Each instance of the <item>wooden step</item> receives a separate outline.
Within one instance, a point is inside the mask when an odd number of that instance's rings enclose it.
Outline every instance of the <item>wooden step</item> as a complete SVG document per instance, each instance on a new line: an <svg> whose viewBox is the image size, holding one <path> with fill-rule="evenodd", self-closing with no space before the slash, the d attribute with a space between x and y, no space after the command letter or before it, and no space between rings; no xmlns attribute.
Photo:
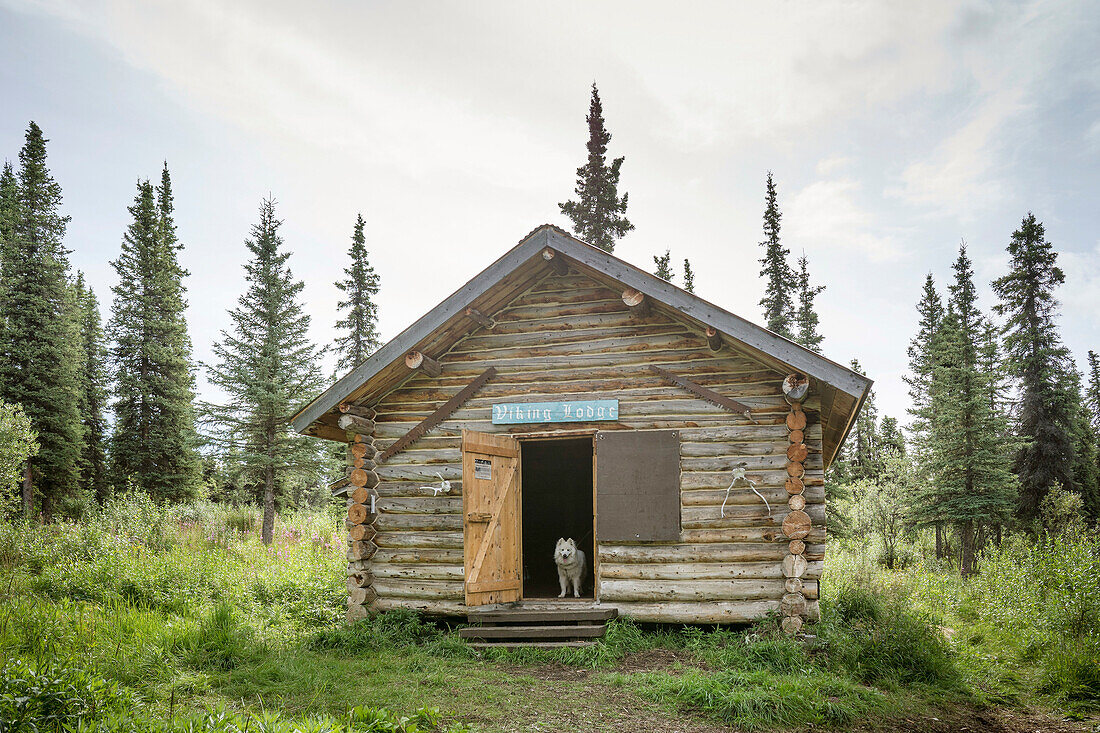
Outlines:
<svg viewBox="0 0 1100 733"><path fill-rule="evenodd" d="M606 631L606 627L602 625L589 625L585 626L575 625L548 625L544 626L476 626L459 629L459 637L469 639L554 639L595 638L602 637Z"/></svg>
<svg viewBox="0 0 1100 733"><path fill-rule="evenodd" d="M604 622L618 616L618 608L592 608L590 609L531 610L515 609L498 609L482 611L470 610L466 616L471 623L515 624L524 623L557 624L580 622Z"/></svg>
<svg viewBox="0 0 1100 733"><path fill-rule="evenodd" d="M526 641L516 642L508 641L486 642L468 642L468 646L478 649L503 648L509 649L522 648L557 648L586 647L595 645L595 640L586 640L584 641Z"/></svg>

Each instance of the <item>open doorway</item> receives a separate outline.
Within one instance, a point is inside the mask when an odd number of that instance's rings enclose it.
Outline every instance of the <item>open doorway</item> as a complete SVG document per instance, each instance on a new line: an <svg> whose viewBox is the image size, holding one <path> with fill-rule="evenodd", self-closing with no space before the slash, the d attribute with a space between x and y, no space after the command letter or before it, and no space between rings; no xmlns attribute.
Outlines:
<svg viewBox="0 0 1100 733"><path fill-rule="evenodd" d="M521 441L522 467L522 545L525 598L556 598L560 591L557 570L553 555L557 538L573 538L586 557L585 581L582 587L582 597L593 598L594 513L593 508L593 442L590 436L573 439L532 440Z"/></svg>

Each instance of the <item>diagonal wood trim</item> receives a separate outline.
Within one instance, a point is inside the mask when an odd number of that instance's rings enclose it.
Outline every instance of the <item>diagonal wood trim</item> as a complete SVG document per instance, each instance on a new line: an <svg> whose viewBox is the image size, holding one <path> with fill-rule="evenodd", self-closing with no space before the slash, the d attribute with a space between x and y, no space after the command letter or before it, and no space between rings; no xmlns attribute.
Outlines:
<svg viewBox="0 0 1100 733"><path fill-rule="evenodd" d="M466 580L468 584L477 582L484 560L492 541L494 531L500 524L500 513L504 506L515 482L513 480L517 467L515 461L503 477L504 489L499 496L498 504L491 510L491 519L483 535L482 540L471 567L471 577Z"/></svg>
<svg viewBox="0 0 1100 733"><path fill-rule="evenodd" d="M407 433L392 444L380 455L378 461L383 462L425 435L431 429L437 426L454 412L490 379L496 372L495 367L490 367L481 374Z"/></svg>
<svg viewBox="0 0 1100 733"><path fill-rule="evenodd" d="M743 415L754 424L758 422L751 416L751 409L746 405L707 388L655 365L650 365L650 370L695 394L701 398L718 406Z"/></svg>
<svg viewBox="0 0 1100 733"><path fill-rule="evenodd" d="M471 592L488 592L502 590L519 590L519 578L513 579L507 579L472 582L467 582L467 589Z"/></svg>

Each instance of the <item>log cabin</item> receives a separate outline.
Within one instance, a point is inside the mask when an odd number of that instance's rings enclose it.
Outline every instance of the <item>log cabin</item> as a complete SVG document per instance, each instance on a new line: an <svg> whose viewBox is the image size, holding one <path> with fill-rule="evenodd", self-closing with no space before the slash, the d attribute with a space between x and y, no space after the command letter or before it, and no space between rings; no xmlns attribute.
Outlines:
<svg viewBox="0 0 1100 733"><path fill-rule="evenodd" d="M347 475L336 486L347 500L349 620L400 607L438 616L469 616L474 609L547 608L556 602L614 610L643 622L740 623L777 611L791 633L816 616L826 537L824 478L870 389L871 380L548 225L543 225L385 345L294 416L292 426L302 433L347 444ZM558 537L573 538L587 558L584 598L561 600L553 550Z"/></svg>

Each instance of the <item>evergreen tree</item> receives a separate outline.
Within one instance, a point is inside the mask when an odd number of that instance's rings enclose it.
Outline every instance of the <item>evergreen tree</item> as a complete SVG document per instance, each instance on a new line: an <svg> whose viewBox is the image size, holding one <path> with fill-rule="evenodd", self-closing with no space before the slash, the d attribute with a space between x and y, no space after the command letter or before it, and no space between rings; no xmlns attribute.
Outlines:
<svg viewBox="0 0 1100 733"><path fill-rule="evenodd" d="M900 429L897 418L887 416L882 419L876 443L879 449L880 455L884 457L887 452L891 451L902 457L907 456L907 449L904 435Z"/></svg>
<svg viewBox="0 0 1100 733"><path fill-rule="evenodd" d="M872 479L878 476L881 466L879 459L880 453L877 442L878 434L878 415L873 389L868 394L853 426L849 451L847 451L847 460L851 480ZM865 374L858 360L852 360L850 368L860 374Z"/></svg>
<svg viewBox="0 0 1100 733"><path fill-rule="evenodd" d="M261 206L260 219L245 244L254 257L244 266L248 288L230 314L234 327L213 347L220 364L208 368L210 382L228 396L227 404L210 408L212 416L222 431L221 437L230 450L235 450L244 478L262 484L264 513L261 537L266 545L272 542L276 496L290 490L298 479L315 480L323 470L324 461L313 440L293 433L289 426L289 418L320 389L319 352L308 340L309 319L299 299L304 283L295 280L286 262L290 255L277 231L282 222L275 218L274 202L268 198Z"/></svg>
<svg viewBox="0 0 1100 733"><path fill-rule="evenodd" d="M990 380L996 377L984 371L979 359L981 335L984 329L983 318L976 306L977 298L970 261L964 244L954 265L955 281L950 287L950 299L947 311L933 339L933 363L928 465L931 478L930 486L916 494L916 519L923 524L947 523L957 528L961 542L960 568L965 576L974 573L983 529L1001 526L1011 516L1017 496L1017 482L1005 460L1006 447L1012 448L1005 419L990 408Z"/></svg>
<svg viewBox="0 0 1100 733"><path fill-rule="evenodd" d="M1072 427L1075 409L1073 396L1068 388L1069 354L1061 342L1056 323L1058 303L1054 295L1055 288L1064 282L1064 274L1056 264L1057 254L1046 239L1043 225L1029 212L1009 242L1010 273L993 282L993 288L1000 299L994 310L1007 319L1003 329L1008 368L1019 387L1019 405L1016 417L1019 435L1026 440L1015 456L1014 468L1020 480L1020 516L1028 520L1038 516L1040 502L1052 487L1075 490L1074 468L1075 460Z"/></svg>
<svg viewBox="0 0 1100 733"><path fill-rule="evenodd" d="M1090 350L1088 354L1088 382L1084 402L1085 411L1088 421L1088 433L1092 438L1092 452L1096 472L1100 477L1100 359L1094 351ZM1100 519L1100 496L1092 507L1086 504L1086 509L1093 520Z"/></svg>
<svg viewBox="0 0 1100 733"><path fill-rule="evenodd" d="M661 256L654 256L655 269L654 274L658 277L668 282L672 282L673 276L670 260L670 251L668 250Z"/></svg>
<svg viewBox="0 0 1100 733"><path fill-rule="evenodd" d="M685 257L683 265L684 290L694 294L694 273L689 260Z"/></svg>
<svg viewBox="0 0 1100 733"><path fill-rule="evenodd" d="M620 172L624 157L615 158L609 167L606 163L606 154L611 135L605 128L601 102L597 87L593 82L589 113L586 119L589 130L589 139L587 143L588 157L585 165L577 169L576 200L570 200L559 204L560 211L572 220L574 233L581 239L608 252L612 252L616 241L635 228L625 216L628 203L628 194L618 195Z"/></svg>
<svg viewBox="0 0 1100 733"><path fill-rule="evenodd" d="M112 263L119 277L108 330L112 342L111 359L116 375L114 401L115 422L111 456L115 486L133 486L160 500L179 501L197 497L201 485L193 407L193 376L190 366L191 346L185 318L185 291L182 280L188 274L178 263L179 244L173 217L174 204L169 173L165 166L160 186L154 188L150 181L139 181L133 205L129 209L132 220L123 239L120 257Z"/></svg>
<svg viewBox="0 0 1100 733"><path fill-rule="evenodd" d="M337 329L342 331L335 341L339 365L348 372L361 363L381 345L377 325L377 305L373 302L380 289L379 277L369 262L365 242L364 230L365 222L360 213L357 218L348 255L351 262L344 270L346 278L334 284L345 294L346 299L339 302L338 310L347 311L346 316L336 323Z"/></svg>
<svg viewBox="0 0 1100 733"><path fill-rule="evenodd" d="M944 317L944 308L930 272L926 277L921 298L917 305L917 311L920 317L918 331L911 341L907 351L909 359L909 373L902 378L908 385L911 405L908 411L913 419L910 428L919 457L924 455L932 416L931 393L934 365L933 349L934 339Z"/></svg>
<svg viewBox="0 0 1100 733"><path fill-rule="evenodd" d="M780 238L781 214L777 202L777 195L771 171L768 171L766 182L766 206L764 214L764 240L760 243L765 249L765 256L759 260L762 266L759 276L766 281L764 297L760 300L767 328L777 334L789 339L794 339L794 290L796 286L796 275L788 263L789 250L782 246Z"/></svg>
<svg viewBox="0 0 1100 733"><path fill-rule="evenodd" d="M83 274L78 272L74 288L76 299L80 312L81 345L83 350L83 366L80 385L80 411L84 434L84 449L80 465L82 493L100 503L107 498L110 487L108 476L106 448L106 425L104 410L107 394L106 351L97 298L92 290L85 286Z"/></svg>
<svg viewBox="0 0 1100 733"><path fill-rule="evenodd" d="M798 261L798 269L796 280L798 295L798 304L794 318L794 326L797 330L794 340L801 345L820 354L823 337L818 331L819 319L814 306L816 297L826 288L822 285L812 286L810 282L807 257L803 254Z"/></svg>
<svg viewBox="0 0 1100 733"><path fill-rule="evenodd" d="M1086 407L1091 411L1091 424L1095 433L1100 437L1100 358L1095 351L1090 350L1087 355L1088 369L1088 386L1086 396Z"/></svg>
<svg viewBox="0 0 1100 733"><path fill-rule="evenodd" d="M4 287L0 289L0 320L4 325L0 347L0 398L22 406L39 438L40 452L28 462L24 475L23 504L28 515L32 512L36 494L47 518L73 494L79 479L79 463L83 448L83 433L79 411L79 379L82 355L72 295L67 275L68 257L63 241L69 218L59 212L62 201L61 187L52 177L46 165L46 139L37 124L30 122L19 157L19 175L13 183L10 173L3 178L5 208Z"/></svg>

